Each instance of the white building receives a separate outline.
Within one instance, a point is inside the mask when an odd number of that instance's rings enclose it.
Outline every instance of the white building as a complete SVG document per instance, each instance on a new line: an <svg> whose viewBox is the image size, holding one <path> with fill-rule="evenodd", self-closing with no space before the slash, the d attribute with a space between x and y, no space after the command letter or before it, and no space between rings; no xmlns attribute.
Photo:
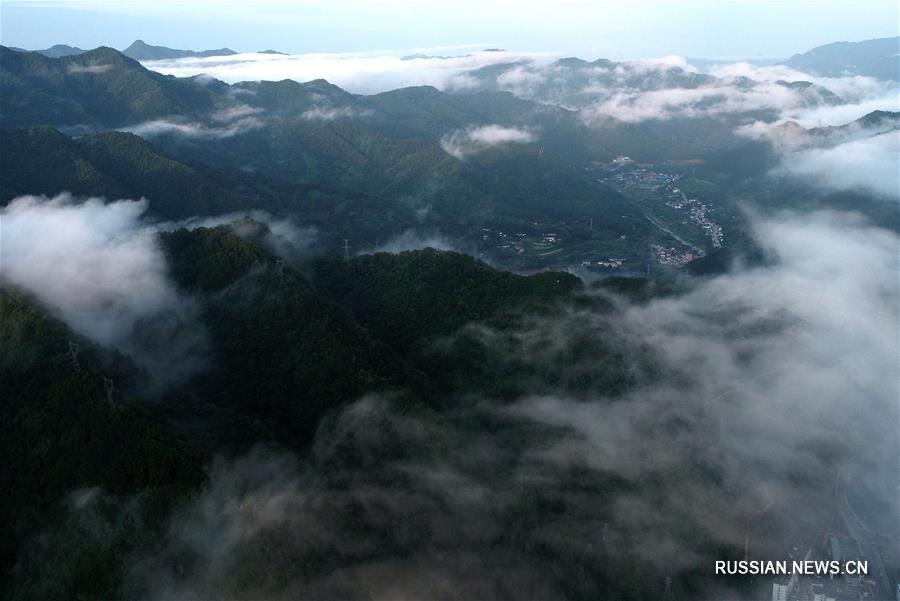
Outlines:
<svg viewBox="0 0 900 601"><path fill-rule="evenodd" d="M791 575L790 579L786 582L777 582L773 583L772 601L786 601L796 585L798 581L797 573Z"/></svg>
<svg viewBox="0 0 900 601"><path fill-rule="evenodd" d="M790 592L788 583L779 583L777 582L773 584L772 601L787 601Z"/></svg>

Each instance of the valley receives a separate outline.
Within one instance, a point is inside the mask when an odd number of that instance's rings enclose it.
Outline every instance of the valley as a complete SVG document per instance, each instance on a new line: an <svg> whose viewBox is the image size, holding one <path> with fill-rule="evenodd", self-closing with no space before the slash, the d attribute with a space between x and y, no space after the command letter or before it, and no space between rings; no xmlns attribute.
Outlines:
<svg viewBox="0 0 900 601"><path fill-rule="evenodd" d="M0 588L7 599L368 599L772 601L877 601L900 580L900 556L886 533L898 529L897 469L900 200L900 107L897 103L900 37L825 44L781 59L745 52L741 58L631 58L591 30L586 60L555 51L473 43L488 6L416 5L403 18L467 31L443 47L407 47L386 7L276 4L140 6L140 19L100 2L85 11L47 2L43 15L68 14L44 35L0 49L0 443L6 462L0 478ZM578 27L620 27L648 44L636 56L651 56L662 39L676 52L712 34L691 3L660 23L679 34L649 37L659 5L561 4L536 29L571 53ZM714 565L743 559L828 558L869 558L869 578L797 579L715 573ZM758 21L734 19L736 33L731 41L766 52ZM22 39L17 23L35 7L4 2L4 38ZM526 4L501 14L519 29L539 6ZM50 45L50 32L76 29L70 22L95 24ZM371 48L388 31L391 50ZM336 13L342 26L320 28ZM743 12L751 2L716 9Z"/></svg>

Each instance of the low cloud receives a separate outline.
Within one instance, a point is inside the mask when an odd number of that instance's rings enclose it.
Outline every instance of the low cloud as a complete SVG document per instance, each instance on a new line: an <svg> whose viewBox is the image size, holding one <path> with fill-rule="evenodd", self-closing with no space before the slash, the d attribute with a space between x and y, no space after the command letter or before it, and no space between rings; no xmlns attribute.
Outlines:
<svg viewBox="0 0 900 601"><path fill-rule="evenodd" d="M826 190L861 191L895 202L900 198L900 180L897 176L897 166L900 162L900 119L894 114L881 113L866 119L834 126L807 128L792 120L769 123L760 121L740 127L736 131L737 135L769 142L780 158L780 164L771 174L778 176L786 176L803 179L813 186Z"/></svg>
<svg viewBox="0 0 900 601"><path fill-rule="evenodd" d="M648 91L632 89L612 90L608 97L582 109L582 115L588 123L595 123L610 119L631 123L653 120L667 120L679 118L705 118L763 111L770 111L776 118L782 111L825 101L825 97L815 91L803 92L773 83L757 83L748 88L736 87L732 81L725 81L693 88L675 87Z"/></svg>
<svg viewBox="0 0 900 601"><path fill-rule="evenodd" d="M215 121L228 123L248 118L263 112L263 109L243 104L236 105L221 109L213 113L210 117Z"/></svg>
<svg viewBox="0 0 900 601"><path fill-rule="evenodd" d="M210 75L203 73L201 73L196 75L191 78L194 82L204 86L206 86L220 81Z"/></svg>
<svg viewBox="0 0 900 601"><path fill-rule="evenodd" d="M807 126L833 125L849 121L874 110L897 110L898 94L893 83L862 76L817 77L783 66L762 67L744 63L729 63L714 66L709 74L701 74L682 57L670 56L659 58L595 64L539 61L526 58L510 64L498 74L490 71L472 73L461 82L460 89L484 88L505 90L522 97L579 111L587 124L601 125L611 120L632 123L654 120L736 117L767 112L766 120L791 119Z"/></svg>
<svg viewBox="0 0 900 601"><path fill-rule="evenodd" d="M586 122L598 125L609 119L634 123L652 119L703 118L763 111L772 112L773 119L790 118L809 126L842 123L877 109L892 110L897 103L897 91L891 83L864 76L819 77L781 65L762 66L739 62L712 65L709 74L717 79L705 82L684 57L674 56L617 62L611 66L585 65L571 69L555 62L556 55L537 53L476 51L462 56L442 56L350 53L328 54L275 55L247 53L224 57L189 58L144 62L148 68L182 77L205 73L227 82L292 79L303 82L322 77L354 93L372 94L414 85L431 85L447 91L498 89L541 102L582 110ZM507 64L499 74L490 76L480 68ZM784 82L812 82L812 88L788 88ZM826 94L830 90L840 101Z"/></svg>
<svg viewBox="0 0 900 601"><path fill-rule="evenodd" d="M514 144L528 144L537 140L537 136L531 130L527 129L492 124L483 126L471 126L462 130L457 130L444 136L440 142L442 148L449 154L460 160L493 147Z"/></svg>
<svg viewBox="0 0 900 601"><path fill-rule="evenodd" d="M540 70L534 69L524 65L519 65L505 71L497 77L497 83L500 88L511 92L516 95L523 97L529 97L534 95L538 86L545 83L547 79L547 75Z"/></svg>
<svg viewBox="0 0 900 601"><path fill-rule="evenodd" d="M900 95L897 91L882 93L877 91L872 96L861 98L857 100L834 105L802 108L782 111L779 121L791 120L805 127L819 127L836 126L851 122L875 111L887 111L896 112L900 111Z"/></svg>
<svg viewBox="0 0 900 601"><path fill-rule="evenodd" d="M778 121L792 120L807 128L841 125L860 118L867 114L877 110L892 111L900 111L900 96L895 83L864 76L822 77L798 71L782 65L760 67L744 63L734 63L719 66L710 71L715 75L726 78L745 77L770 85L779 82L805 81L829 90L840 98L840 103L819 104L789 103L779 107Z"/></svg>
<svg viewBox="0 0 900 601"><path fill-rule="evenodd" d="M339 119L356 118L367 117L373 115L373 110L369 109L359 109L351 106L339 107L316 106L308 109L301 114L301 119L312 121L331 121Z"/></svg>
<svg viewBox="0 0 900 601"><path fill-rule="evenodd" d="M361 252L360 254L369 254L377 252L398 253L406 251L417 250L429 248L442 251L458 250L458 246L440 233L425 234L412 230L406 230L401 234L369 250Z"/></svg>
<svg viewBox="0 0 900 601"><path fill-rule="evenodd" d="M100 74L105 72L114 66L110 64L91 64L85 65L72 64L68 66L67 73L72 74L81 74L85 73L96 74Z"/></svg>
<svg viewBox="0 0 900 601"><path fill-rule="evenodd" d="M172 135L190 138L207 139L220 139L242 134L263 127L263 122L256 117L250 116L233 120L221 126L212 126L201 123L184 120L166 119L151 120L131 126L119 128L123 131L129 132L145 138L150 138L162 135ZM223 118L218 120L226 120L230 117L221 111L212 117L217 115Z"/></svg>
<svg viewBox="0 0 900 601"><path fill-rule="evenodd" d="M267 230L261 241L272 253L287 259L296 258L298 254L308 250L317 242L318 231L315 227L299 225L292 217L276 217L265 211L259 210L252 210L213 216L197 216L175 222L167 222L155 226L160 230L171 231L183 228L191 230L202 227L210 228L227 224L239 237L256 238L259 233L259 224L264 224Z"/></svg>
<svg viewBox="0 0 900 601"><path fill-rule="evenodd" d="M157 230L144 222L143 217L148 204L146 200L118 200L110 203L96 197L78 201L65 193L51 199L41 196L21 196L14 199L2 211L2 278L30 292L76 332L102 345L115 348L130 356L156 379L163 382L179 381L198 368L204 357L207 343L205 334L196 324L196 309L191 300L180 294L168 277L166 260L156 238Z"/></svg>
<svg viewBox="0 0 900 601"><path fill-rule="evenodd" d="M710 69L710 74L725 79L744 77L759 82L774 83L780 81L805 81L826 88L848 103L857 103L865 99L893 94L896 99L896 83L858 75L850 75L839 77L823 77L799 71L783 65L759 66L744 62L737 62L717 65Z"/></svg>
<svg viewBox="0 0 900 601"><path fill-rule="evenodd" d="M579 110L587 123L595 125L611 120L634 123L650 120L667 120L679 118L706 118L766 111L777 117L784 110L806 110L837 103L838 99L827 86L831 85L848 94L849 101L858 102L886 91L885 83L867 78L816 78L811 86L788 86L793 81L810 81L804 74L791 70L760 70L745 64L721 66L716 77L699 73L682 57L670 56L653 59L589 63L581 61L548 62L527 57L509 64L497 74L495 70L477 71L466 75L459 88L464 90L481 88L504 90L525 98L574 110Z"/></svg>
<svg viewBox="0 0 900 601"><path fill-rule="evenodd" d="M896 168L900 163L900 129L850 141L826 148L809 148L784 155L778 173L802 178L821 188L843 190L863 190L897 203L900 198L900 179Z"/></svg>

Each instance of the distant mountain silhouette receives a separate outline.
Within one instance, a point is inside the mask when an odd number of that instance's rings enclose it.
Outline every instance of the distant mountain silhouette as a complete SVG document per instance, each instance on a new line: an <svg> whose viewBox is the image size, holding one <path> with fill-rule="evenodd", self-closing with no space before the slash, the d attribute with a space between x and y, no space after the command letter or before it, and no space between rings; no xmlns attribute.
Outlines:
<svg viewBox="0 0 900 601"><path fill-rule="evenodd" d="M122 52L127 56L139 61L173 59L191 57L227 56L237 54L235 51L225 48L210 50L197 51L174 49L162 46L149 45L142 40L137 40Z"/></svg>
<svg viewBox="0 0 900 601"><path fill-rule="evenodd" d="M46 49L32 51L51 58L60 58L60 57L76 55L85 53L87 50L63 44L58 44ZM19 52L32 52L25 49L14 47L9 48Z"/></svg>
<svg viewBox="0 0 900 601"><path fill-rule="evenodd" d="M840 76L845 74L864 75L889 80L900 81L900 37L890 37L856 42L836 42L814 48L806 53L794 55L783 64L799 70L822 76Z"/></svg>

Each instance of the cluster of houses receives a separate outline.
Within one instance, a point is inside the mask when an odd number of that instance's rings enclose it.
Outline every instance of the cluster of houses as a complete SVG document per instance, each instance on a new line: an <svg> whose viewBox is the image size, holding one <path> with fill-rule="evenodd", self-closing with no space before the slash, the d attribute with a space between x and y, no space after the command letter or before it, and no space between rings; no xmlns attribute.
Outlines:
<svg viewBox="0 0 900 601"><path fill-rule="evenodd" d="M680 251L673 247L664 247L660 245L652 245L651 247L654 251L657 260L660 264L678 266L682 266L692 261L696 258L695 254L692 250Z"/></svg>

